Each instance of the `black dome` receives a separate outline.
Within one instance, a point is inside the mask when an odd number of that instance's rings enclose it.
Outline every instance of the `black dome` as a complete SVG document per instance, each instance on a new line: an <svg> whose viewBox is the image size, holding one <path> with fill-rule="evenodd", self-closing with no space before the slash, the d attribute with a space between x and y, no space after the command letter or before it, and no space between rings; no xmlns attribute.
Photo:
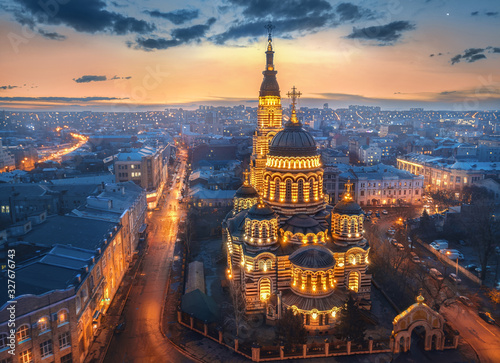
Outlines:
<svg viewBox="0 0 500 363"><path fill-rule="evenodd" d="M300 249L293 253L289 258L290 262L296 266L307 268L311 268L322 269L331 267L335 264L335 260L331 251L326 248L322 246L308 246Z"/></svg>
<svg viewBox="0 0 500 363"><path fill-rule="evenodd" d="M248 212L247 217L253 220L267 220L277 218L277 216L273 210L267 203L260 202L252 206Z"/></svg>
<svg viewBox="0 0 500 363"><path fill-rule="evenodd" d="M257 197L259 196L257 192L253 186L244 184L236 191L235 196L241 198L248 198Z"/></svg>
<svg viewBox="0 0 500 363"><path fill-rule="evenodd" d="M362 214L362 210L360 206L353 200L347 200L341 199L335 206L333 210L333 213L352 215L360 215Z"/></svg>
<svg viewBox="0 0 500 363"><path fill-rule="evenodd" d="M279 97L280 93L279 86L277 81L276 76L277 71L264 71L263 74L264 74L264 78L261 85L259 95L260 97L271 96L275 96Z"/></svg>
<svg viewBox="0 0 500 363"><path fill-rule="evenodd" d="M271 141L269 155L278 156L313 156L317 155L317 147L314 139L309 132L305 131L300 123L294 123L288 122L283 130L277 133Z"/></svg>

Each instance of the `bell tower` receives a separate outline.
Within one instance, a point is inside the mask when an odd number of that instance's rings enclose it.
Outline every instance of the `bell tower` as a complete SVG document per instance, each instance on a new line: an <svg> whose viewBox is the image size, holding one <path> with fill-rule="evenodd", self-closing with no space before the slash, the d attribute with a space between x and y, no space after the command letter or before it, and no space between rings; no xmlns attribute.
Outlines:
<svg viewBox="0 0 500 363"><path fill-rule="evenodd" d="M251 159L251 183L259 193L262 193L263 183L263 174L265 170L269 145L274 135L282 129L282 110L279 86L276 77L277 72L274 67L274 53L272 45L272 31L274 27L270 23L265 27L268 31L268 41L266 53L266 63L265 70L262 72L264 76L259 93L259 101L257 115L258 124L253 137L253 151Z"/></svg>

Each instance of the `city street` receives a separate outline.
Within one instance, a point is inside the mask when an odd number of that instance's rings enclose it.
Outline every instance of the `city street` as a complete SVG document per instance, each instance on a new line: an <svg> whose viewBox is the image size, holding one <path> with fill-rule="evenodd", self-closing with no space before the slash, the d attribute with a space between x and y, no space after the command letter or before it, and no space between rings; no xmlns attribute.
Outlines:
<svg viewBox="0 0 500 363"><path fill-rule="evenodd" d="M460 332L462 338L466 340L474 349L478 355L481 363L496 362L500 362L500 328L496 325L487 323L479 317L475 309L470 309L462 304L457 303L446 307L443 306L440 311L454 328Z"/></svg>
<svg viewBox="0 0 500 363"><path fill-rule="evenodd" d="M142 264L129 296L124 312L126 327L124 331L114 335L104 361L125 363L132 362L192 362L182 354L160 333L160 317L164 300L165 288L169 277L173 254L181 211L179 207L178 199L182 186L186 165L185 156L181 155L182 163L179 168L178 174L173 176L172 188L165 191L165 200L160 203L158 210L149 213L149 224L148 249L143 259ZM176 182L177 175L181 176L180 182Z"/></svg>

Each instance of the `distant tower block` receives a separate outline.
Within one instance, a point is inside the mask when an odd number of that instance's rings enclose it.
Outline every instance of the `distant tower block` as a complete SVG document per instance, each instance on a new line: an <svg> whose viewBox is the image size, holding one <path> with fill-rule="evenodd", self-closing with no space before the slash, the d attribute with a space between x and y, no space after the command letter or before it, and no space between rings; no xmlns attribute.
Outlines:
<svg viewBox="0 0 500 363"><path fill-rule="evenodd" d="M270 23L266 27L269 33L266 54L266 66L263 72L264 78L261 85L259 96L259 102L257 114L258 124L253 139L253 153L251 159L251 184L255 187L258 192L262 192L263 182L263 174L265 170L269 145L274 135L282 129L282 110L279 86L276 77L277 72L274 67L273 61L274 53L272 46L272 36L271 32L273 27Z"/></svg>

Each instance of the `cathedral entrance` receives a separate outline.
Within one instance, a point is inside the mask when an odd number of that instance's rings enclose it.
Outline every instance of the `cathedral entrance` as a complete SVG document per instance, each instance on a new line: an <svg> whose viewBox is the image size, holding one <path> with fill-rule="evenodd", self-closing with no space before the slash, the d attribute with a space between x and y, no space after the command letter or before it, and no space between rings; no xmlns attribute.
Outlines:
<svg viewBox="0 0 500 363"><path fill-rule="evenodd" d="M443 350L444 346L444 318L438 313L423 303L424 299L421 295L417 297L417 303L410 306L407 310L396 316L393 322L393 330L391 338L391 346L394 353L406 352L409 351L412 344L412 338L416 338L421 337L424 350Z"/></svg>

